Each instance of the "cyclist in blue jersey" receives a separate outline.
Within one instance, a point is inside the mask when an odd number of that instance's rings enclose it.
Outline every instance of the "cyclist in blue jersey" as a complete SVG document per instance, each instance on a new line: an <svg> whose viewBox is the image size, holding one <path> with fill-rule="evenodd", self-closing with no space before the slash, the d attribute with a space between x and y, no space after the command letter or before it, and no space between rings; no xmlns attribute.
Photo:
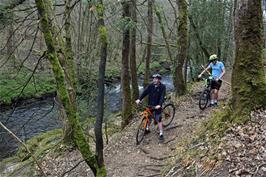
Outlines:
<svg viewBox="0 0 266 177"><path fill-rule="evenodd" d="M209 57L210 64L200 73L198 77L201 78L203 74L207 71L211 69L211 74L213 79L211 82L211 90L212 88L211 95L211 106L217 106L218 104L218 93L222 83L222 77L224 76L225 72L225 68L223 62L219 61L217 55L214 54Z"/></svg>

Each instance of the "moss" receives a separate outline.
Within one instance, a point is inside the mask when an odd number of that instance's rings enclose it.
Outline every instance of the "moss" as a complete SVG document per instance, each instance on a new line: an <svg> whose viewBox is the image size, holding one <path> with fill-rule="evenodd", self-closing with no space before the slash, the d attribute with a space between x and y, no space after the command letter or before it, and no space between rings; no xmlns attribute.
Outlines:
<svg viewBox="0 0 266 177"><path fill-rule="evenodd" d="M107 35L108 37L107 32L107 28L104 26L100 26L98 30L99 30L99 34L101 41L106 43L107 41Z"/></svg>
<svg viewBox="0 0 266 177"><path fill-rule="evenodd" d="M18 99L26 99L34 97L39 97L45 94L54 92L55 90L55 82L52 76L48 74L49 75L41 73L35 74L34 79L31 79L31 80L28 84L23 91L23 92L20 96L20 94L25 84L31 73L27 71L23 71L18 73L19 74L15 77L11 76L13 74L4 74L0 76L0 103L5 104L11 104L13 100L14 101Z"/></svg>
<svg viewBox="0 0 266 177"><path fill-rule="evenodd" d="M229 128L232 123L232 113L229 107L228 106L224 108L223 108L220 110L215 111L211 117L204 123L198 131L197 133L199 138L203 138L206 137L206 134L214 134L220 136L222 136L225 131Z"/></svg>
<svg viewBox="0 0 266 177"><path fill-rule="evenodd" d="M62 134L62 130L60 129L54 129L56 130L49 131L47 132L34 137L26 141L26 144L31 152L37 157L38 157L44 154L47 150L51 149L61 141ZM21 146L18 151L16 155L21 161L24 161L30 158L30 156L26 150L23 146Z"/></svg>
<svg viewBox="0 0 266 177"><path fill-rule="evenodd" d="M102 167L97 169L97 172L96 177L106 177L107 176L107 172L105 166Z"/></svg>
<svg viewBox="0 0 266 177"><path fill-rule="evenodd" d="M37 176L37 172L35 169L35 167L32 160L28 160L21 162L19 158L16 156L12 156L14 157L7 158L0 162L0 174L1 174L7 177L20 176L24 177L33 176L31 177ZM8 167L8 171L6 170Z"/></svg>
<svg viewBox="0 0 266 177"><path fill-rule="evenodd" d="M116 77L120 77L121 72L119 68L117 67L108 67L106 70L105 78L106 77L111 78Z"/></svg>

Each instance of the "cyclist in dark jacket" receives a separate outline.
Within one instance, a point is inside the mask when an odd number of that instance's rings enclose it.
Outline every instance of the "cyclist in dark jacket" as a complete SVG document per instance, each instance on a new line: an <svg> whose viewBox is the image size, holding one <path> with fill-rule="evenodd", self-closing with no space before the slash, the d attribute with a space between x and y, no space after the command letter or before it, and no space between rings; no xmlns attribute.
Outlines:
<svg viewBox="0 0 266 177"><path fill-rule="evenodd" d="M163 128L161 115L162 111L162 103L163 105L166 89L165 85L160 82L161 80L161 75L159 74L155 74L151 77L153 77L153 83L147 86L141 95L137 101L136 99L136 103L139 104L144 97L148 95L148 105L156 107L155 108L155 112L154 110L155 118L156 122L158 122L159 132L160 130L159 139L162 141L164 139L163 134ZM147 126L147 131L149 131L149 126Z"/></svg>

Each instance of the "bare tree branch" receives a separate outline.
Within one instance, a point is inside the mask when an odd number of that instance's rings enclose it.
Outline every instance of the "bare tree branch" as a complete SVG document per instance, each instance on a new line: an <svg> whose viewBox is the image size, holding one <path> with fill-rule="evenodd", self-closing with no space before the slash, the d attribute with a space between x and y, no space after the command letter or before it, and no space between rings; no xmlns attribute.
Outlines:
<svg viewBox="0 0 266 177"><path fill-rule="evenodd" d="M47 177L47 176L44 172L42 168L40 163L39 163L34 155L23 141L20 139L10 130L0 121L0 126L6 130L10 135L11 133L11 136L15 138L19 143L23 145L28 153L29 153L33 160L37 165L40 171L43 176Z"/></svg>

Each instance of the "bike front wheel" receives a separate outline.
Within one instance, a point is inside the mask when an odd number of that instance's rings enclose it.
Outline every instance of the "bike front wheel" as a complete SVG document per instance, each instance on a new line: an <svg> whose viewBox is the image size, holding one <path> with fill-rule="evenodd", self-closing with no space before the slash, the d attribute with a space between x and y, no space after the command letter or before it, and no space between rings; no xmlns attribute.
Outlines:
<svg viewBox="0 0 266 177"><path fill-rule="evenodd" d="M139 145L143 140L145 135L145 131L147 126L147 123L146 118L144 118L140 121L142 122L139 124L136 136L136 144Z"/></svg>
<svg viewBox="0 0 266 177"><path fill-rule="evenodd" d="M200 94L199 103L199 107L202 111L203 110L207 107L210 97L210 91L206 89Z"/></svg>
<svg viewBox="0 0 266 177"><path fill-rule="evenodd" d="M170 125L173 120L173 119L175 115L175 106L173 104L169 103L170 104L166 104L163 108L162 115L162 121L163 127L166 127Z"/></svg>

